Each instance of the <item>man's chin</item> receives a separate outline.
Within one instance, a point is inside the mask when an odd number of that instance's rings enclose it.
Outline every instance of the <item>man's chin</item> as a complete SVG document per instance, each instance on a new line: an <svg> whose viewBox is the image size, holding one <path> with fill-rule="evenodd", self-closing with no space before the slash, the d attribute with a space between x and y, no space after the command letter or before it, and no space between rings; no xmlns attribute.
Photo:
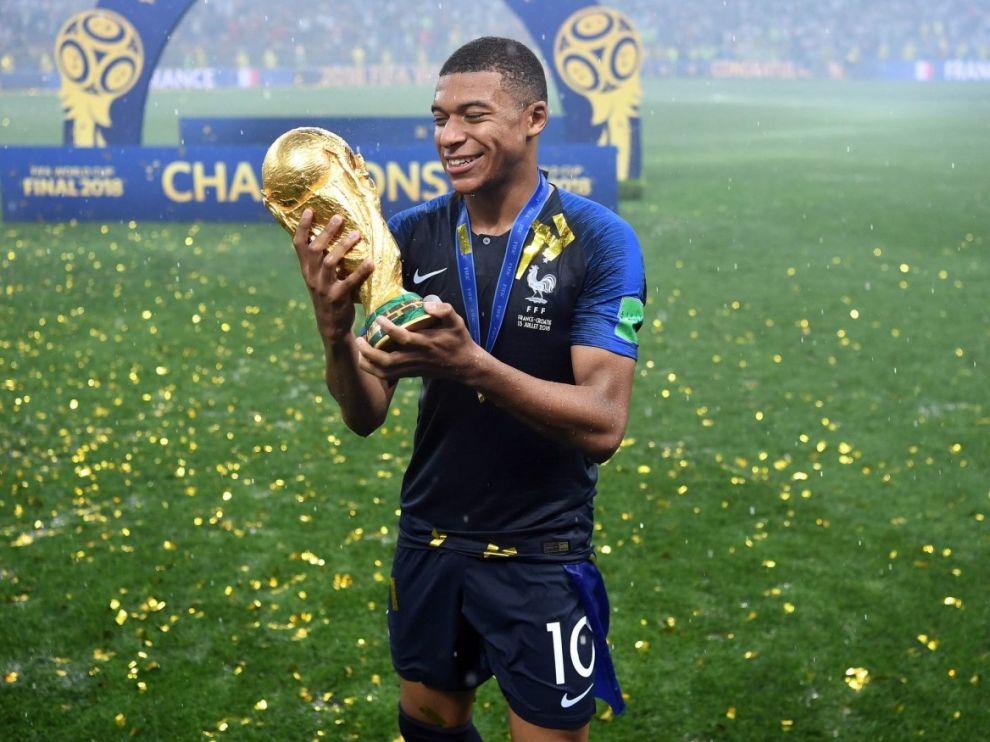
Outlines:
<svg viewBox="0 0 990 742"><path fill-rule="evenodd" d="M453 189L458 195L465 196L473 196L479 191L479 184L472 179L452 179L451 184Z"/></svg>

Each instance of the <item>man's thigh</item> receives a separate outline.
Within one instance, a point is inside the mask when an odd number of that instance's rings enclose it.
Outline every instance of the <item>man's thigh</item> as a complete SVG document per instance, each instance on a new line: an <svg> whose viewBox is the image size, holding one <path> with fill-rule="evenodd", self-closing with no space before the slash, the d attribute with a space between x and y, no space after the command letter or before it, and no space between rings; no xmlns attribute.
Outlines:
<svg viewBox="0 0 990 742"><path fill-rule="evenodd" d="M578 592L562 564L475 560L469 567L469 574L465 581L465 616L483 640L485 658L513 712L529 724L548 729L576 730L585 726L594 714L595 642Z"/></svg>
<svg viewBox="0 0 990 742"><path fill-rule="evenodd" d="M492 675L483 656L481 639L463 615L464 582L468 565L477 560L452 552L398 548L393 561L389 600L388 620L390 644L393 664L400 678L439 691L462 692L471 691Z"/></svg>

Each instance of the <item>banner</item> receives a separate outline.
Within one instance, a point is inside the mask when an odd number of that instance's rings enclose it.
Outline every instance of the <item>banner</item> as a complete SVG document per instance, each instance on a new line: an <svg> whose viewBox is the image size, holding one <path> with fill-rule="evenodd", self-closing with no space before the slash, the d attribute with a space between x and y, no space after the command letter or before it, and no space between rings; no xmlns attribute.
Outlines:
<svg viewBox="0 0 990 742"><path fill-rule="evenodd" d="M864 61L849 67L850 75L857 79L870 79L925 82L940 81L965 82L990 82L990 60L968 59L921 59L913 61L883 60Z"/></svg>
<svg viewBox="0 0 990 742"><path fill-rule="evenodd" d="M641 38L631 21L616 9L583 0L556 0L552 3L527 0L506 0L507 4L525 24L548 62L566 116L567 140L571 142L594 142L617 147L617 176L619 180L635 179L641 176L642 159L640 106L642 99L641 69L644 55Z"/></svg>
<svg viewBox="0 0 990 742"><path fill-rule="evenodd" d="M147 93L155 67L172 30L195 0L175 0L159 3L135 2L131 0L100 0L96 8L79 12L65 20L55 40L55 61L61 76L60 93L65 111L63 139L67 146L92 147L119 144L140 144Z"/></svg>
<svg viewBox="0 0 990 742"><path fill-rule="evenodd" d="M212 89L221 78L213 68L155 71L159 57L172 32L194 0L146 1L100 0L95 8L78 12L63 21L53 43L64 111L63 148L4 148L0 169L4 219L12 221L37 220L188 219L244 221L267 217L260 204L259 168L268 144L281 132L305 122L299 119L263 120L252 126L239 119L235 125L251 133L232 136L227 123L215 120L183 132L181 148L140 148L147 94L153 80L157 87ZM540 45L567 116L550 124L541 149L541 161L560 185L617 209L617 179L638 178L641 169L640 122L642 43L630 20L617 10L585 0L559 0L553 3L506 0ZM344 118L316 119L365 153L381 191L386 214L444 192L449 186L429 141L432 129L426 116L356 120ZM254 76L237 84L256 84Z"/></svg>
<svg viewBox="0 0 990 742"><path fill-rule="evenodd" d="M122 147L96 149L55 147L7 149L0 172L0 186L4 195L4 220L9 222L46 220L117 221L123 219L150 220L248 222L271 221L271 216L261 203L261 165L268 146ZM448 192L450 183L432 145L395 146L373 143L363 148L370 173L378 185L383 213L388 217L395 212ZM593 199L615 210L618 203L614 148L591 145L552 145L541 148L541 164L556 185Z"/></svg>

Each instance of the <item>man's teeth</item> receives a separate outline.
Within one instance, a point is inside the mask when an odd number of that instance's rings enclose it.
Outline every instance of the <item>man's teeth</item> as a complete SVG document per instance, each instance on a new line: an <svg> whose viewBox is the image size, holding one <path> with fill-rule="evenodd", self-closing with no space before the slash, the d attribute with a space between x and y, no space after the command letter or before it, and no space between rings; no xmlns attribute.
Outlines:
<svg viewBox="0 0 990 742"><path fill-rule="evenodd" d="M476 157L465 157L463 158L452 158L448 159L448 164L454 167L458 167L469 163L476 159Z"/></svg>

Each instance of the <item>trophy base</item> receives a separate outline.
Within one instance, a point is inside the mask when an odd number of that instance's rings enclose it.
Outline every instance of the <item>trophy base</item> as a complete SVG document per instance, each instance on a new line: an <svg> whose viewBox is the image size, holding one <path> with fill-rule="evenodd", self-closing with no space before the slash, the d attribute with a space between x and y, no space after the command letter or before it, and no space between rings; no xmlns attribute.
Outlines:
<svg viewBox="0 0 990 742"><path fill-rule="evenodd" d="M383 304L368 316L364 324L363 331L368 343L375 349L390 350L391 339L387 334L375 321L378 317L384 317L404 329L421 328L429 327L435 322L435 318L430 315L424 310L422 297L412 292L406 292Z"/></svg>

